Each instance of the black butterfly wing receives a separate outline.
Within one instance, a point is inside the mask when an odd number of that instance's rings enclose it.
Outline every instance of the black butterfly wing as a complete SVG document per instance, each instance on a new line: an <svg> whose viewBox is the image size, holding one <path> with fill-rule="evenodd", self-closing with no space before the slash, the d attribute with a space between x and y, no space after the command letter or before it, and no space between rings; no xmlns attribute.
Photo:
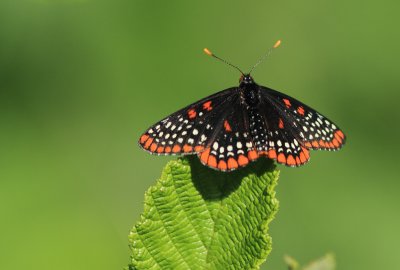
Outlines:
<svg viewBox="0 0 400 270"><path fill-rule="evenodd" d="M256 160L258 156L250 130L250 121L248 111L242 102L240 94L233 95L228 103L229 105L222 114L218 117L218 121L213 121L215 129L210 138L207 140L206 147L202 153L199 153L199 157L202 163L212 168L223 171L231 171L245 166L250 162Z"/></svg>
<svg viewBox="0 0 400 270"><path fill-rule="evenodd" d="M202 99L172 114L150 127L139 139L139 145L148 152L160 155L183 154L189 154L200 153L204 150L218 127L218 122L221 122L221 117L225 115L231 106L230 102L237 96L238 88L232 87Z"/></svg>
<svg viewBox="0 0 400 270"><path fill-rule="evenodd" d="M333 122L310 107L295 99L287 95L266 87L261 87L261 94L263 106L263 113L268 125L268 133L265 140L264 149L259 149L259 151L266 151L269 157L277 159L278 162L289 166L297 166L302 165L308 161L309 157L308 149L339 150L345 142L345 135Z"/></svg>
<svg viewBox="0 0 400 270"><path fill-rule="evenodd" d="M247 105L243 100L242 91L239 87L229 88L198 101L172 114L150 127L139 139L140 146L149 152L161 155L182 154L198 154L202 163L212 168L224 171L230 171L246 165L260 156L264 155L288 166L299 166L305 164L309 159L309 149L317 149L336 150L342 147L345 141L345 134L331 121L310 107L291 97L269 88L260 86L260 99L258 104Z"/></svg>

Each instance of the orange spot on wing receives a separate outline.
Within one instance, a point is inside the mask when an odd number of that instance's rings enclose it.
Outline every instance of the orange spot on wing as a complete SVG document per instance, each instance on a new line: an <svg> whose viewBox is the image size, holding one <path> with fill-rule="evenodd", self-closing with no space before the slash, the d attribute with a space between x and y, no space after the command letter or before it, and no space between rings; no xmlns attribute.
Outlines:
<svg viewBox="0 0 400 270"><path fill-rule="evenodd" d="M207 164L211 167L212 167L216 168L217 166L217 164L216 157L212 155L209 155L208 161Z"/></svg>
<svg viewBox="0 0 400 270"><path fill-rule="evenodd" d="M186 153L191 152L193 149L193 147L189 145L185 144L183 147L183 151Z"/></svg>
<svg viewBox="0 0 400 270"><path fill-rule="evenodd" d="M284 124L282 119L280 117L279 119L279 123L278 127L281 129L285 128L284 127Z"/></svg>
<svg viewBox="0 0 400 270"><path fill-rule="evenodd" d="M170 153L171 151L172 150L170 146L167 146L165 149L165 153Z"/></svg>
<svg viewBox="0 0 400 270"><path fill-rule="evenodd" d="M305 112L303 107L301 106L300 105L297 109L297 111L300 115L304 116L304 112Z"/></svg>
<svg viewBox="0 0 400 270"><path fill-rule="evenodd" d="M248 152L248 156L249 160L254 160L258 158L258 156L257 151L253 150L252 150Z"/></svg>
<svg viewBox="0 0 400 270"><path fill-rule="evenodd" d="M195 148L194 148L196 152L200 152L204 150L204 147L202 146L195 146Z"/></svg>
<svg viewBox="0 0 400 270"><path fill-rule="evenodd" d="M305 148L302 147L302 151L303 151L305 156L308 161L309 158L309 150Z"/></svg>
<svg viewBox="0 0 400 270"><path fill-rule="evenodd" d="M164 147L160 146L157 148L157 153L162 153L164 151Z"/></svg>
<svg viewBox="0 0 400 270"><path fill-rule="evenodd" d="M289 100L287 99L283 99L283 103L284 102L286 107L289 108L291 107L291 104Z"/></svg>
<svg viewBox="0 0 400 270"><path fill-rule="evenodd" d="M238 159L238 163L240 166L244 166L248 164L249 162L248 158L243 155L239 155Z"/></svg>
<svg viewBox="0 0 400 270"><path fill-rule="evenodd" d="M172 152L177 153L181 151L181 146L178 145L174 145L172 149Z"/></svg>
<svg viewBox="0 0 400 270"><path fill-rule="evenodd" d="M195 110L194 109L190 109L188 112L188 115L189 119L194 119L195 118L197 114Z"/></svg>
<svg viewBox="0 0 400 270"><path fill-rule="evenodd" d="M326 143L322 140L320 140L319 143L319 145L323 147L327 147Z"/></svg>
<svg viewBox="0 0 400 270"><path fill-rule="evenodd" d="M228 161L228 168L230 169L234 169L238 168L238 164L236 160L233 158L229 158Z"/></svg>
<svg viewBox="0 0 400 270"><path fill-rule="evenodd" d="M305 156L304 152L300 152L300 159L301 163L305 163L307 160L306 156Z"/></svg>
<svg viewBox="0 0 400 270"><path fill-rule="evenodd" d="M302 164L301 163L299 156L296 156L296 164L298 165Z"/></svg>
<svg viewBox="0 0 400 270"><path fill-rule="evenodd" d="M309 148L313 147L312 146L310 142L305 142L304 145Z"/></svg>
<svg viewBox="0 0 400 270"><path fill-rule="evenodd" d="M220 160L218 164L218 168L222 170L226 170L227 169L227 165L225 161L224 160Z"/></svg>
<svg viewBox="0 0 400 270"><path fill-rule="evenodd" d="M312 141L312 146L316 148L320 147L319 146L318 142L316 141Z"/></svg>
<svg viewBox="0 0 400 270"><path fill-rule="evenodd" d="M342 144L342 140L344 140L337 134L339 133L335 132L334 137L335 138L337 139L340 144Z"/></svg>
<svg viewBox="0 0 400 270"><path fill-rule="evenodd" d="M224 124L225 131L230 132L232 131L231 127L228 121L226 120L225 119Z"/></svg>
<svg viewBox="0 0 400 270"><path fill-rule="evenodd" d="M277 158L278 162L282 163L286 163L286 158L284 154L282 153L280 153Z"/></svg>
<svg viewBox="0 0 400 270"><path fill-rule="evenodd" d="M206 164L207 164L207 163L209 156L210 152L210 148L207 148L205 151L200 154L200 158L203 163Z"/></svg>
<svg viewBox="0 0 400 270"><path fill-rule="evenodd" d="M276 159L277 157L277 155L275 149L270 149L268 152L268 157L271 159Z"/></svg>
<svg viewBox="0 0 400 270"><path fill-rule="evenodd" d="M330 143L328 142L326 142L325 145L326 148L331 148Z"/></svg>
<svg viewBox="0 0 400 270"><path fill-rule="evenodd" d="M286 161L287 164L291 166L296 165L296 162L293 156L291 155L289 155Z"/></svg>
<svg viewBox="0 0 400 270"><path fill-rule="evenodd" d="M338 134L343 140L345 137L342 131L338 130L338 132L337 130L335 134Z"/></svg>
<svg viewBox="0 0 400 270"><path fill-rule="evenodd" d="M153 141L153 138L149 138L146 142L144 146L145 149L148 149Z"/></svg>
<svg viewBox="0 0 400 270"><path fill-rule="evenodd" d="M145 143L146 141L149 137L149 135L145 134L141 136L140 141L141 144Z"/></svg>
<svg viewBox="0 0 400 270"><path fill-rule="evenodd" d="M209 111L213 110L212 109L212 105L211 107L212 102L210 101L206 101L208 102L203 103L203 109Z"/></svg>
<svg viewBox="0 0 400 270"><path fill-rule="evenodd" d="M331 142L329 142L329 147L331 148L335 148L334 144Z"/></svg>
<svg viewBox="0 0 400 270"><path fill-rule="evenodd" d="M333 139L332 142L335 147L339 147L340 144L337 139Z"/></svg>
<svg viewBox="0 0 400 270"><path fill-rule="evenodd" d="M156 143L152 143L150 147L150 151L155 152L155 151L157 148L157 144Z"/></svg>

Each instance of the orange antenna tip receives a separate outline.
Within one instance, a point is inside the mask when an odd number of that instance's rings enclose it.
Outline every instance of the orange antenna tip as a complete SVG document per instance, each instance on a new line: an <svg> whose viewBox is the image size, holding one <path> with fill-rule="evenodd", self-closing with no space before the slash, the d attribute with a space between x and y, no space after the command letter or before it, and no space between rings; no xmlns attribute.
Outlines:
<svg viewBox="0 0 400 270"><path fill-rule="evenodd" d="M241 73L244 74L237 66L233 65L225 60L217 56L211 52L208 48L204 48L203 50L206 54L215 58L232 67L236 69Z"/></svg>
<svg viewBox="0 0 400 270"><path fill-rule="evenodd" d="M281 40L280 40L276 41L276 42L273 47L274 49L280 46L281 42Z"/></svg>
<svg viewBox="0 0 400 270"><path fill-rule="evenodd" d="M281 42L281 40L277 40L273 46L273 47L269 49L265 55L259 59L257 63L251 68L249 74L253 71L253 69L257 66L269 56L273 50L274 49L280 46Z"/></svg>
<svg viewBox="0 0 400 270"><path fill-rule="evenodd" d="M208 48L204 48L203 50L207 55L212 56L213 56L213 54Z"/></svg>

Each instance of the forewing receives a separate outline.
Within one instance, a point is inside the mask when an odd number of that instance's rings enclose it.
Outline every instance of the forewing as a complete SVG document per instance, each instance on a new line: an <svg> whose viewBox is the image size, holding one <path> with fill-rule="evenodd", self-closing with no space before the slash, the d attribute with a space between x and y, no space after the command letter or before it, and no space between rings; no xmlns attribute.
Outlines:
<svg viewBox="0 0 400 270"><path fill-rule="evenodd" d="M262 97L267 107L271 108L269 113L265 115L270 124L270 130L277 136L273 141L275 145L268 147L277 150L277 158L278 162L293 166L299 165L303 165L302 151L307 161L309 156L307 149L339 150L345 142L345 135L333 122L310 107L295 99L289 96L268 88L262 86ZM285 159L281 156L281 161L279 161L279 152L285 153ZM294 157L296 164L292 164L293 160L290 155ZM297 155L300 160L300 164L297 161ZM290 164L287 163L290 158ZM282 151L278 151L280 147Z"/></svg>
<svg viewBox="0 0 400 270"><path fill-rule="evenodd" d="M227 109L230 108L230 101L237 96L237 88L229 88L207 97L188 106L172 114L150 127L139 139L139 145L149 152L161 155L178 154L190 154L202 152L206 148L210 138L215 132L216 127L215 124L223 115L227 113Z"/></svg>

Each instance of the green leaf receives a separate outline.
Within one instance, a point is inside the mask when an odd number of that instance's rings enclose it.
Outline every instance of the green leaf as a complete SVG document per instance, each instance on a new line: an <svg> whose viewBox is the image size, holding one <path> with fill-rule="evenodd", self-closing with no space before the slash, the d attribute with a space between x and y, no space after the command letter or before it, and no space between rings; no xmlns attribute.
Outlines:
<svg viewBox="0 0 400 270"><path fill-rule="evenodd" d="M197 157L187 157L169 162L163 171L160 180L145 193L144 211L139 221L133 228L129 236L132 252L130 269L258 269L260 264L265 261L267 256L271 250L271 237L267 234L268 224L273 218L278 208L278 202L275 197L274 189L277 183L279 173L271 160L261 159L249 165L243 169L228 173L219 172L208 168L200 163Z"/></svg>

